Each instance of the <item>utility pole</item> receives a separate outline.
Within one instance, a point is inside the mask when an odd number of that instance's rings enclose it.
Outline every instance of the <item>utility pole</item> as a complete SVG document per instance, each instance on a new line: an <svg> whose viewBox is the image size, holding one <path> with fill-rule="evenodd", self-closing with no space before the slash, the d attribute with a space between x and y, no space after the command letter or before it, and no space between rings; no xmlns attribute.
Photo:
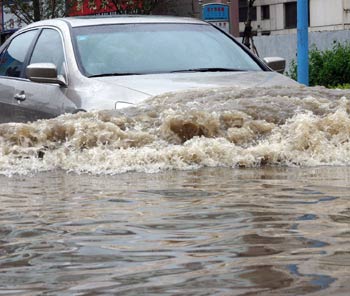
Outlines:
<svg viewBox="0 0 350 296"><path fill-rule="evenodd" d="M297 39L298 37L297 46L297 76L298 82L304 84L308 86L309 84L309 63L308 32L308 0L297 0Z"/></svg>

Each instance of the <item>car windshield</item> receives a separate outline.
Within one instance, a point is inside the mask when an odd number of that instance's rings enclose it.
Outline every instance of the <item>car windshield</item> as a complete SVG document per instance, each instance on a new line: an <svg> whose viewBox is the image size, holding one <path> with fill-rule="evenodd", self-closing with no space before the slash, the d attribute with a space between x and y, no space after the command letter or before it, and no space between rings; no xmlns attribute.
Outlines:
<svg viewBox="0 0 350 296"><path fill-rule="evenodd" d="M90 77L116 75L127 75L180 72L233 71L262 71L261 67L238 45L229 37L210 25L190 24L120 24L118 25L104 25L73 28L74 39L78 63L83 74Z"/></svg>

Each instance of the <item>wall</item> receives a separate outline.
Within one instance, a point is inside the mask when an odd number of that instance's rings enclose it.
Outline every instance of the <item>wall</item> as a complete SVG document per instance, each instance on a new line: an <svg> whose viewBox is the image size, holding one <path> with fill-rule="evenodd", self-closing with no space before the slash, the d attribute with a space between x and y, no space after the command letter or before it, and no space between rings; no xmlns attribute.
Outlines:
<svg viewBox="0 0 350 296"><path fill-rule="evenodd" d="M286 70L289 70L289 65L292 60L296 60L297 42L297 34L290 34L288 35L280 35L262 36L258 36L254 37L254 42L259 54L261 58L270 56L277 56L285 58L287 61L287 65ZM309 35L309 46L315 45L320 50L331 49L335 41L341 42L342 43L349 42L350 38L350 30L343 30L339 31L332 31L310 32Z"/></svg>
<svg viewBox="0 0 350 296"><path fill-rule="evenodd" d="M350 0L344 0L344 23L345 23L349 24L350 22Z"/></svg>
<svg viewBox="0 0 350 296"><path fill-rule="evenodd" d="M323 26L336 25L343 24L343 0L310 0L310 26L313 27Z"/></svg>

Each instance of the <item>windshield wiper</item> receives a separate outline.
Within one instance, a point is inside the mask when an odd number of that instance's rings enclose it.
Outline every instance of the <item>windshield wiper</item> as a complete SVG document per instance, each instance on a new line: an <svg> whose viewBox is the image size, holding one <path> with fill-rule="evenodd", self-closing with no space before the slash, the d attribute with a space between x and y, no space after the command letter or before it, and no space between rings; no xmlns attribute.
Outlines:
<svg viewBox="0 0 350 296"><path fill-rule="evenodd" d="M102 77L113 76L123 76L138 75L142 75L142 73L132 73L128 72L122 73L123 72L118 72L116 73L107 73L92 75L88 76L88 78Z"/></svg>
<svg viewBox="0 0 350 296"><path fill-rule="evenodd" d="M232 72L247 71L247 70L231 68L230 68L211 67L213 68L198 68L179 70L172 71L169 73L176 73L195 72ZM117 72L115 73L106 73L93 75L87 76L90 78L100 77L115 76L123 76L138 75L142 75L146 73L136 73L124 72L126 73L121 72Z"/></svg>
<svg viewBox="0 0 350 296"><path fill-rule="evenodd" d="M188 69L172 71L171 73L175 73L192 72L232 72L245 71L247 70L231 68L211 67L213 68L198 68Z"/></svg>

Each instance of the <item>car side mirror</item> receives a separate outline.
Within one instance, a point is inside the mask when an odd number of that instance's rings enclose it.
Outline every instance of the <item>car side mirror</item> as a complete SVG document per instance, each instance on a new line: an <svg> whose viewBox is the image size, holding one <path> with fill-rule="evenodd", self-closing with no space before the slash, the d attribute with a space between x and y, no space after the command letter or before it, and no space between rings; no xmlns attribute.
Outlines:
<svg viewBox="0 0 350 296"><path fill-rule="evenodd" d="M26 74L28 79L34 82L43 83L58 84L61 86L67 86L67 84L63 76L57 74L57 70L56 66L52 63L35 63L28 65L26 69Z"/></svg>
<svg viewBox="0 0 350 296"><path fill-rule="evenodd" d="M279 73L283 74L284 71L286 66L286 60L282 58L278 57L266 57L262 59L267 65L268 66L273 70Z"/></svg>

